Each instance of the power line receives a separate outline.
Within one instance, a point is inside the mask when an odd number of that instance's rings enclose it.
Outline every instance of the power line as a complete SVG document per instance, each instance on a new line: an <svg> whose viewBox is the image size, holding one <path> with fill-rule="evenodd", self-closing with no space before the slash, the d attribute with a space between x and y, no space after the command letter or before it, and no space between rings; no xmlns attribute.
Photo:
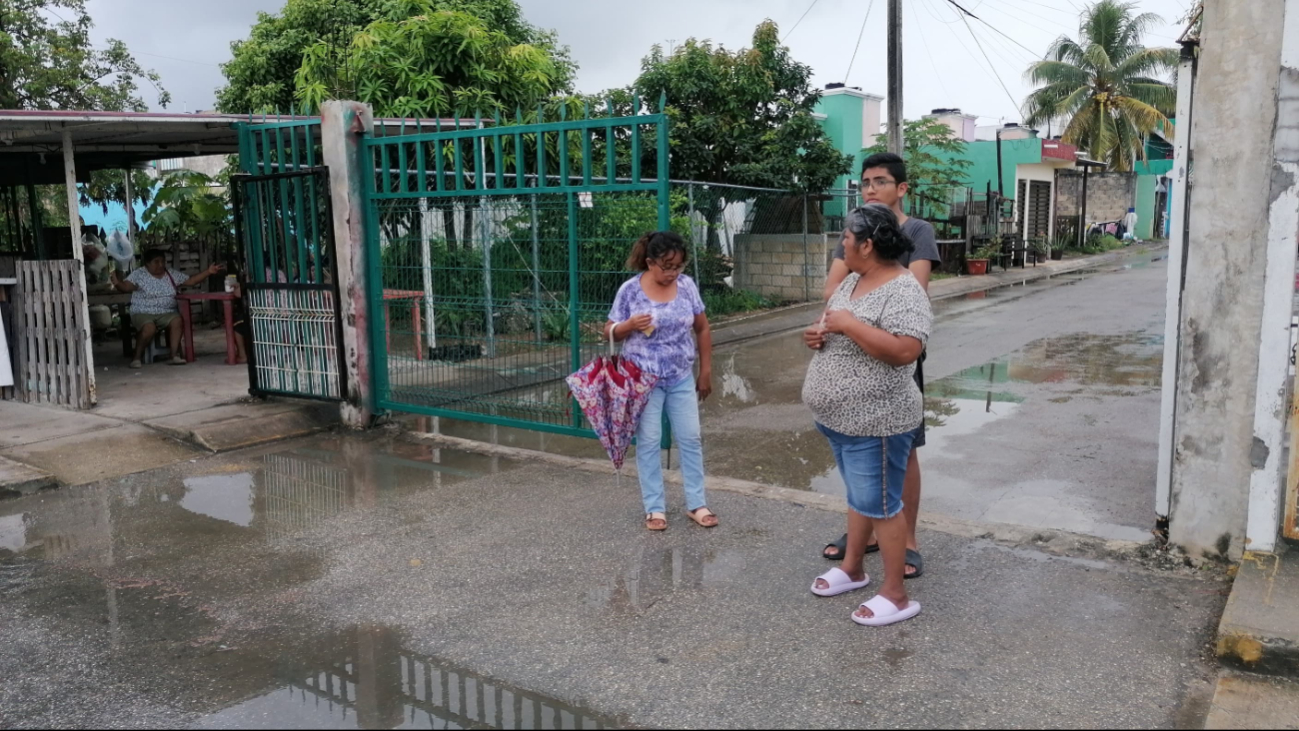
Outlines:
<svg viewBox="0 0 1299 731"><path fill-rule="evenodd" d="M808 8L789 31L787 31L785 35L781 40L782 43L789 37L802 21L811 11L815 6L819 0L812 0L812 1Z"/></svg>
<svg viewBox="0 0 1299 731"><path fill-rule="evenodd" d="M1017 111L1019 108L1019 104L1015 99L996 70L982 44L973 30L966 18L962 15L962 20L975 43L983 54L999 83L1011 101L1013 106ZM955 6L954 0L948 0Z"/></svg>
<svg viewBox="0 0 1299 731"><path fill-rule="evenodd" d="M1038 58L1039 54L1021 43L994 26L988 23L964 8L954 0L947 0L948 3L955 7L963 13L962 19L967 27L970 28L968 21L964 16L968 16L983 23L996 32L1023 48ZM972 28L970 31L973 36Z"/></svg>
<svg viewBox="0 0 1299 731"><path fill-rule="evenodd" d="M947 88L943 79L943 75L938 69L933 54L927 42L927 33L921 33L922 42L925 47L929 60L941 87L947 98L954 97Z"/></svg>
<svg viewBox="0 0 1299 731"><path fill-rule="evenodd" d="M924 0L924 4L927 12L937 21L946 25L951 25L959 21L959 19L955 20L945 20L941 18L933 8L929 0Z"/></svg>
<svg viewBox="0 0 1299 731"><path fill-rule="evenodd" d="M983 62L969 47L964 41L960 34L950 27L948 23L948 29L952 34L955 39L977 64L983 67ZM958 15L958 20L951 22L953 23L958 22L960 19ZM929 2L929 0L924 1Z"/></svg>
<svg viewBox="0 0 1299 731"><path fill-rule="evenodd" d="M1053 20L1040 15L1035 14L1021 8L1014 8L1016 13L1025 13L1033 16L1053 25L1062 30L1055 30L1050 28L1046 28L998 6L989 6L990 9L1006 15L1023 24L1048 34L1057 35L1072 32L1070 28L1062 22L1057 20ZM988 23L980 18L980 22Z"/></svg>
<svg viewBox="0 0 1299 731"><path fill-rule="evenodd" d="M872 8L874 0L870 0L859 33L858 39L846 73L844 77L844 83L846 84L857 55L867 22Z"/></svg>

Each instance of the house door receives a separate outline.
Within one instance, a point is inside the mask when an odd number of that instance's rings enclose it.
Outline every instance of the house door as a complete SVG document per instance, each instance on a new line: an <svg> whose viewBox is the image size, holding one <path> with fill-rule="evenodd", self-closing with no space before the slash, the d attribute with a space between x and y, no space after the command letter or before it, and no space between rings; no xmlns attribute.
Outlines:
<svg viewBox="0 0 1299 731"><path fill-rule="evenodd" d="M1031 181L1029 188L1029 211L1025 235L1027 240L1046 239L1050 234L1051 193L1052 183L1045 181Z"/></svg>

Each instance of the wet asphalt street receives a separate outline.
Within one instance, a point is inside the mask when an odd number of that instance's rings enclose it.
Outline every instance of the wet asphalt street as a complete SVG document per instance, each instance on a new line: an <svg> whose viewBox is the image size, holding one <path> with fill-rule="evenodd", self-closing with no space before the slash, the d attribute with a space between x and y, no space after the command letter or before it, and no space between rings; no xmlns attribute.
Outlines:
<svg viewBox="0 0 1299 731"><path fill-rule="evenodd" d="M869 593L820 600L806 588L826 566L814 546L842 525L842 514L718 491L709 500L725 521L713 532L688 524L673 489L667 534L644 532L633 481L407 443L375 435L316 438L0 503L0 615L5 619L0 654L0 727L364 728L844 727L1187 727L1203 716L1213 668L1202 659L1226 591L1223 582L1186 572L1151 571L1136 562L1049 555L1032 548L936 532L922 533L930 571L908 588L925 609L915 620L884 630L857 627L848 615Z"/></svg>
<svg viewBox="0 0 1299 731"><path fill-rule="evenodd" d="M1147 541L1155 522L1154 497L1166 263L1148 255L1112 272L1069 274L1052 280L935 302L936 324L926 361L928 445L921 450L924 511L980 522L1007 523L1083 533L1109 539ZM710 473L838 495L844 491L829 450L800 400L804 363L811 357L795 332L755 340L717 353L715 397L704 408L707 468Z"/></svg>
<svg viewBox="0 0 1299 731"><path fill-rule="evenodd" d="M858 628L847 617L870 593L819 600L806 587L828 565L816 555L822 543L842 532L842 514L717 490L709 497L724 525L706 533L680 514L680 488L669 490L671 529L658 536L643 531L635 480L409 443L390 431L358 436L329 435L199 460L120 479L0 503L0 727L385 728L830 727L1184 727L1201 725L1216 669L1205 655L1227 586L1210 572L1151 568L1143 562L1095 555L1061 555L966 535L923 531L927 576L907 586L925 609L917 619L887 629ZM929 357L931 435L924 459L927 512L1140 540L1151 525L1164 264L1139 260L1133 268L943 302ZM717 396L704 411L709 472L827 493L839 491L825 448L797 399L806 354L794 334L783 333L717 353ZM550 437L548 449L598 454L598 446ZM528 446L539 437L497 429L496 439Z"/></svg>

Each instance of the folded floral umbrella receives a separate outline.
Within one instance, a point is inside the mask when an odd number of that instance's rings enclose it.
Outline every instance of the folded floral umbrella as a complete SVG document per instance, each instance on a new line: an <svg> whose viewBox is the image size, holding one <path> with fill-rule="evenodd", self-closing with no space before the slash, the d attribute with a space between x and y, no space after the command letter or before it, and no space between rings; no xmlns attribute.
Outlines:
<svg viewBox="0 0 1299 731"><path fill-rule="evenodd" d="M565 379L572 393L609 456L616 469L620 470L657 377L643 372L631 361L614 354L610 341L610 355L598 357Z"/></svg>

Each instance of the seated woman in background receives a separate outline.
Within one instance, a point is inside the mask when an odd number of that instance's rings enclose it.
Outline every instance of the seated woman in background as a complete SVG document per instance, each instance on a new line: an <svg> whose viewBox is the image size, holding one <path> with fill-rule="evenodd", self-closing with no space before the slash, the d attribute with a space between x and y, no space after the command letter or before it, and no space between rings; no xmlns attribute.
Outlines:
<svg viewBox="0 0 1299 731"><path fill-rule="evenodd" d="M186 362L180 353L182 325L176 299L179 288L197 285L209 277L224 271L224 265L214 264L207 269L191 277L166 266L164 251L152 249L145 252L143 259L144 265L132 272L123 280L115 270L110 276L112 284L117 291L131 294L131 324L136 333L136 348L130 368L141 369L143 354L159 330L166 330L170 354L169 364L184 366Z"/></svg>

